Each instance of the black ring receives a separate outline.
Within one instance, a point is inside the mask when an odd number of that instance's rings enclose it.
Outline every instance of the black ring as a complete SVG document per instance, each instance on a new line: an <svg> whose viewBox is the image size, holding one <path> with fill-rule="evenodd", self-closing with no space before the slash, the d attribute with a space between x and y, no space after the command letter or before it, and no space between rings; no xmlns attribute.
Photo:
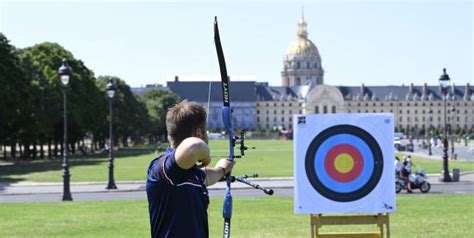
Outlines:
<svg viewBox="0 0 474 238"><path fill-rule="evenodd" d="M350 125L336 125L328 128L324 130L315 137L310 144L305 157L305 168L308 180L316 191L325 197L331 200L341 202L351 202L362 198L369 194L375 187L378 183L382 175L383 169L383 156L381 148L374 138L366 131L358 127ZM322 143L329 138L339 134L349 134L358 137L367 144L374 158L374 167L372 173L367 182L360 188L354 191L347 193L336 192L323 184L319 179L316 172L314 164L315 164L315 155Z"/></svg>

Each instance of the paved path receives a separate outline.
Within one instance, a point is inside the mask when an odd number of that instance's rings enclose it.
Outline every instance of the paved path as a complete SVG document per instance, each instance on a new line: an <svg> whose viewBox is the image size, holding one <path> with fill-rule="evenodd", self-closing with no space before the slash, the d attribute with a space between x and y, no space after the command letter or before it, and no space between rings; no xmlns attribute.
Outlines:
<svg viewBox="0 0 474 238"><path fill-rule="evenodd" d="M109 190L105 189L107 183L73 183L71 186L72 196L75 201L100 200L131 200L136 199L141 200L146 199L145 186L143 182L118 182L118 190ZM15 184L0 184L0 202L52 202L61 200L62 192L62 184L58 183L19 183ZM444 183L439 181L439 175L429 175L429 182L433 185L429 194L474 194L474 173L465 173L461 175L461 181L454 183ZM284 178L265 178L251 179L250 181L257 183L263 187L272 188L275 192L274 196L279 196L292 197L294 182L292 177L286 177ZM262 191L254 189L241 183L233 183L233 195L236 197L251 197L266 196ZM225 183L221 182L209 187L210 197L223 197L225 192ZM416 190L413 194L419 194L420 192ZM404 191L399 194L404 196Z"/></svg>

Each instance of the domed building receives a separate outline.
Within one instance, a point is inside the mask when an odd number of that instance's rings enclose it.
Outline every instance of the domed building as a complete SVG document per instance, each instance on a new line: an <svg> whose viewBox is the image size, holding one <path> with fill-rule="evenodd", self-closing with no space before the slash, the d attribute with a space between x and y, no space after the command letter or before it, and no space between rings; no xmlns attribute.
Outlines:
<svg viewBox="0 0 474 238"><path fill-rule="evenodd" d="M235 128L252 130L259 129L292 128L292 119L294 114L362 113L393 113L397 131L424 134L429 127L431 131L444 127L444 112L443 95L438 85L408 85L366 86L361 82L361 86L335 86L324 84L324 72L320 55L317 47L308 37L307 24L303 16L298 23L297 38L290 44L284 56L282 75L282 86L269 86L268 82L257 82L253 81L241 82L231 81L231 99L234 110L233 119ZM184 99L195 101L208 108L208 128L212 129L223 128L221 111L222 95L219 82L182 82L176 77L175 81L167 82L167 88ZM474 130L474 87L468 83L465 85L451 86L448 91L447 102L447 114L446 123L455 130L462 131ZM141 89L134 89L138 94Z"/></svg>
<svg viewBox="0 0 474 238"><path fill-rule="evenodd" d="M307 85L319 85L324 83L323 77L324 75L324 71L321 64L321 58L318 50L316 46L312 41L308 39L308 33L306 29L307 24L303 15L301 19L298 23L297 39L291 43L286 52L283 64L283 69L281 73L282 77L282 85L287 87Z"/></svg>

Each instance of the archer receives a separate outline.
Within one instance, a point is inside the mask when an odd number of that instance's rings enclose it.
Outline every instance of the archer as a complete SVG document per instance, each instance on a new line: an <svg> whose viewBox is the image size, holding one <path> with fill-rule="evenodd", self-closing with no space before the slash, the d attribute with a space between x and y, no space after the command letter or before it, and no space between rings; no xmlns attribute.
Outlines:
<svg viewBox="0 0 474 238"><path fill-rule="evenodd" d="M226 159L219 160L214 168L207 168L211 161L206 130L206 121L207 115L205 109L195 102L184 101L169 109L166 116L166 126L168 133L169 148L161 155L150 163L147 174L146 192L148 197L151 233L151 237L209 237L207 209L209 202L207 187L217 182L232 170L234 162Z"/></svg>

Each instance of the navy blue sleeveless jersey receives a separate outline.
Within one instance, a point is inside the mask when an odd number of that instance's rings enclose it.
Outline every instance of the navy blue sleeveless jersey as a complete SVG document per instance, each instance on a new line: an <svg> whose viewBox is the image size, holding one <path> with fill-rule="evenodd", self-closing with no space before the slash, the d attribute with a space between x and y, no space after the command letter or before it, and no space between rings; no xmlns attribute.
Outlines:
<svg viewBox="0 0 474 238"><path fill-rule="evenodd" d="M205 177L205 173L201 170L195 167L187 170L183 169L178 166L174 157L174 150L168 148L165 153L151 162L148 169L147 176L146 190L149 205L149 209L151 232L151 237L174 237L178 238L183 237L209 237L207 212L209 201L208 190L204 184Z"/></svg>

